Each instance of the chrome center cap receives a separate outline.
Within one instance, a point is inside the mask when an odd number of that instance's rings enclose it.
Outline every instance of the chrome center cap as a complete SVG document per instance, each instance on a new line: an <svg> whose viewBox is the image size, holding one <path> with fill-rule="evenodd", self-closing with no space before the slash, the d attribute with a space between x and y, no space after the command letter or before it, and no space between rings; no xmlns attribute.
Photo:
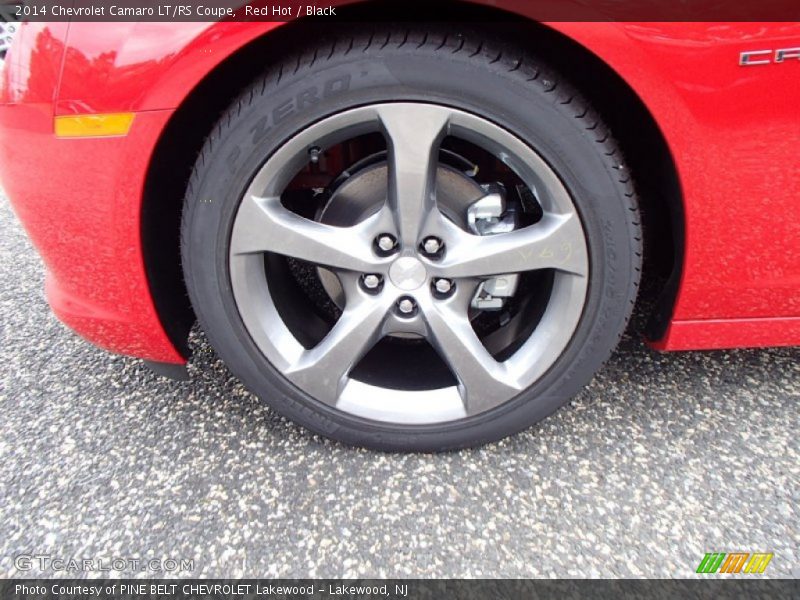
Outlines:
<svg viewBox="0 0 800 600"><path fill-rule="evenodd" d="M398 288L406 291L410 291L418 288L423 285L427 278L427 272L422 262L416 258L408 256L398 258L389 268L389 277L392 283Z"/></svg>

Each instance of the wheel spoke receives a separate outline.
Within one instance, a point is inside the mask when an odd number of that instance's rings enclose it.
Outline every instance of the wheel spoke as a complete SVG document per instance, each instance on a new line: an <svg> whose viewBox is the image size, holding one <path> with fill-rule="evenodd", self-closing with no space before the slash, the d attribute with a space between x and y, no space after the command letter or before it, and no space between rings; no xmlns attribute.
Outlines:
<svg viewBox="0 0 800 600"><path fill-rule="evenodd" d="M277 197L265 197L249 196L243 200L232 237L232 254L247 254L272 252L335 268L358 271L369 271L376 264L370 248L371 237L382 217L381 212L351 227L333 227L306 219L286 209Z"/></svg>
<svg viewBox="0 0 800 600"><path fill-rule="evenodd" d="M408 248L415 248L419 240L422 226L431 209L435 204L435 179L438 162L439 144L445 133L450 113L449 109L427 105L383 105L378 112L387 136L389 173L388 204L394 213L400 241Z"/></svg>
<svg viewBox="0 0 800 600"><path fill-rule="evenodd" d="M515 273L539 269L554 269L582 276L588 275L588 261L582 229L576 214L567 215L546 213L540 222L528 227L507 233L485 236L477 236L466 233L448 221L446 227L449 231L447 244L450 250L443 261L433 267L443 276L456 277L482 277L507 273Z"/></svg>
<svg viewBox="0 0 800 600"><path fill-rule="evenodd" d="M495 406L520 392L522 387L509 372L505 364L497 361L485 348L475 333L465 313L461 310L448 305L429 308L423 312L429 332L430 340L459 381L459 392L468 414L474 414Z"/></svg>
<svg viewBox="0 0 800 600"><path fill-rule="evenodd" d="M327 336L313 348L303 351L298 358L286 371L286 375L291 381L323 402L334 405L348 380L349 372L383 335L383 323L387 315L388 307L386 302L363 299L346 308Z"/></svg>

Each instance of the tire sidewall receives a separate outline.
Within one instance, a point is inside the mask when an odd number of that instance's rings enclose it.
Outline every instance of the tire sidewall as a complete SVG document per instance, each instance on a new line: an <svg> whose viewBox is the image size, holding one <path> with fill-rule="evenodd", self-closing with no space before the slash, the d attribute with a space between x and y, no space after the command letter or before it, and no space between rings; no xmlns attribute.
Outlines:
<svg viewBox="0 0 800 600"><path fill-rule="evenodd" d="M485 60L409 50L378 52L361 56L344 55L299 68L296 73L268 75L242 95L215 130L200 157L187 195L182 234L183 263L187 287L200 323L219 356L245 385L279 412L315 432L353 444L391 450L446 450L487 443L526 428L562 406L589 380L614 348L629 316L638 281L638 258L631 240L636 233L630 208L623 201L624 187L603 146L559 94L548 91L549 79L545 74L531 81ZM261 165L288 139L314 122L346 109L386 101L421 101L446 105L482 116L510 131L533 147L561 178L580 214L590 258L590 278L583 315L567 348L543 377L515 398L486 413L455 422L422 426L407 426L375 422L338 411L309 396L286 380L265 358L250 337L237 310L230 281L228 262L231 229L241 199Z"/></svg>

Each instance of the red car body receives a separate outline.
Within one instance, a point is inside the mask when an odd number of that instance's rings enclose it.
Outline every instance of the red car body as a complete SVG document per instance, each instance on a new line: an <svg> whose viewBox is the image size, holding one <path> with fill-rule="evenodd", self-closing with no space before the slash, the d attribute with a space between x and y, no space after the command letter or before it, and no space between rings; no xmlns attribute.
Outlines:
<svg viewBox="0 0 800 600"><path fill-rule="evenodd" d="M143 196L154 152L174 114L198 85L241 48L280 29L283 23L245 22L191 23L25 23L9 54L0 85L0 174L4 187L46 266L46 296L58 317L89 340L106 349L159 362L179 364L187 360L178 340L168 334L168 316L158 313L143 251ZM679 282L665 325L651 344L663 350L699 349L800 344L800 155L796 149L800 136L800 59L772 60L775 49L800 47L800 23L710 23L556 22L545 24L603 61L633 90L649 112L665 139L680 187L681 219ZM70 139L54 136L55 115L135 112L134 123L126 136ZM757 55L761 64L740 66L741 52L766 51ZM513 8L524 15L526 4L518 2Z"/></svg>

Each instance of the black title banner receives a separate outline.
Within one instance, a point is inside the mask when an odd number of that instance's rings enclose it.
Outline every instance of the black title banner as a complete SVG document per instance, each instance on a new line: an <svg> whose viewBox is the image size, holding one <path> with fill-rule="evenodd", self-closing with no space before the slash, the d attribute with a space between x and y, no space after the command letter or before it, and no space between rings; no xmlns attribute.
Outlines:
<svg viewBox="0 0 800 600"><path fill-rule="evenodd" d="M800 20L800 3L794 0L474 0L290 0L77 0L0 0L0 16L3 20L128 22L135 21L287 21L301 19L364 21L485 21L489 13L481 12L481 6L491 11L491 18L497 20L525 18L541 21L781 21L786 22Z"/></svg>

